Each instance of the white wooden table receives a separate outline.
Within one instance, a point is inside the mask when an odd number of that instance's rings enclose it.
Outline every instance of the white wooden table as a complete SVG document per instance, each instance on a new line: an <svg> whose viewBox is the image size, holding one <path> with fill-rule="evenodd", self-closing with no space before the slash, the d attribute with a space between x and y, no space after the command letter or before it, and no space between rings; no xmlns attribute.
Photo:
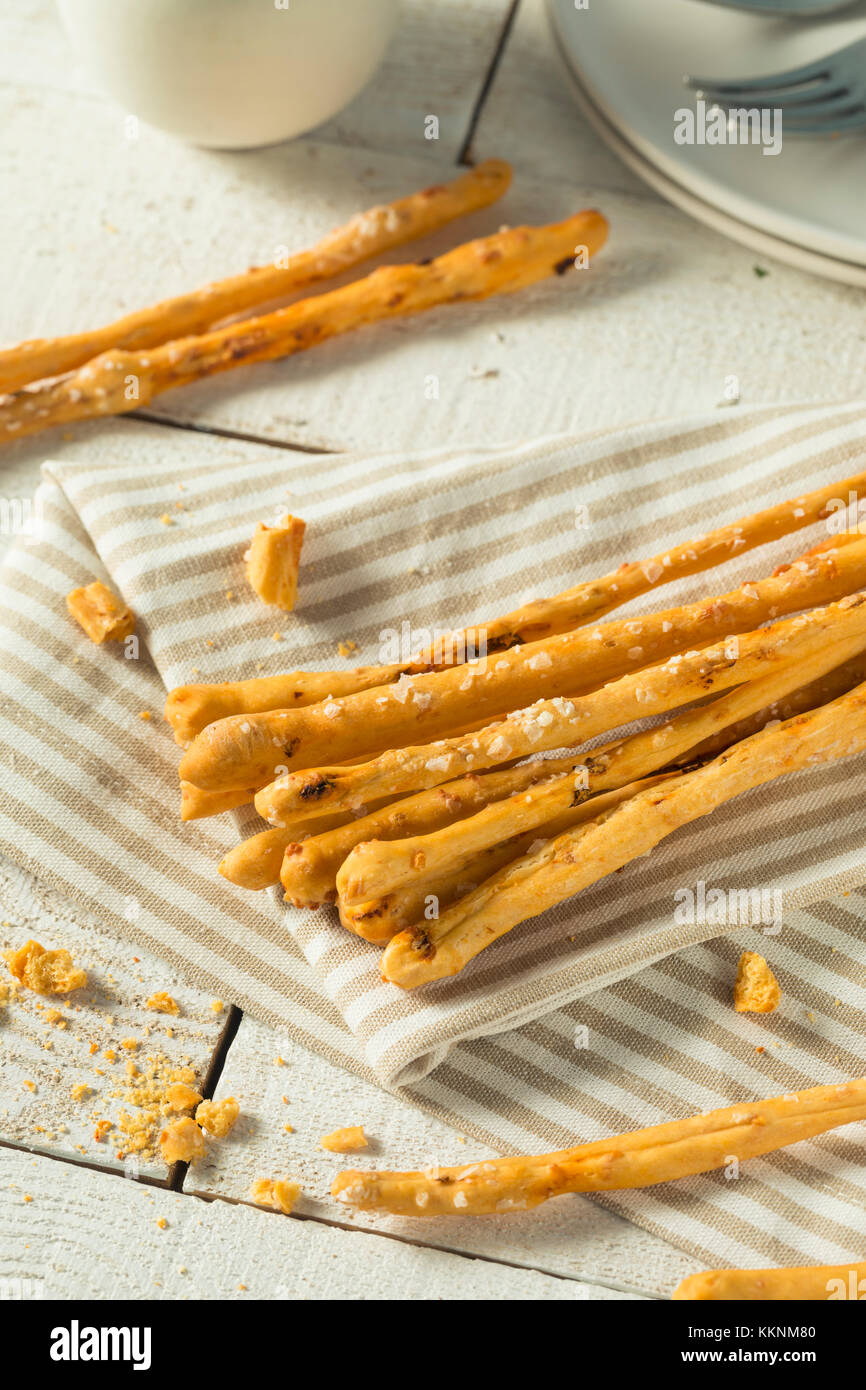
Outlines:
<svg viewBox="0 0 866 1390"><path fill-rule="evenodd" d="M146 127L131 141L121 111L95 91L68 50L49 0L0 0L0 330L7 341L82 327L310 240L356 209L445 175L461 159L497 154L514 162L515 180L502 220L549 220L585 203L599 205L611 218L612 237L584 294L557 313L537 313L532 293L458 315L444 309L416 325L395 323L307 354L162 397L146 419L127 419L22 441L0 457L3 498L28 497L45 456L107 457L122 447L146 462L171 450L187 459L220 435L235 452L310 450L310 468L326 467L328 451L499 441L690 413L721 405L727 377L738 376L742 404L857 397L862 389L865 295L764 261L719 238L664 204L611 156L574 108L550 41L540 0L405 0L403 23L377 81L347 110L307 140L239 155L189 149ZM208 1000L159 961L141 955L0 861L0 946L32 934L64 945L112 986L111 1021L96 1014L64 1032L48 1028L32 1000L9 1010L0 1030L0 1277L40 1281L47 1297L619 1299L667 1296L694 1261L579 1197L563 1199L524 1217L453 1222L431 1234L375 1217L338 1222L326 1196L333 1165L317 1146L322 1133L363 1121L390 1167L409 1166L434 1153L445 1163L468 1157L461 1136L301 1049L248 1016L228 1043ZM104 1153L56 1076L73 1079L87 1038L144 1026L144 984L174 993L184 1008L172 1046L202 1074L221 1068L216 1095L238 1095L244 1118L207 1166L190 1171L181 1192L169 1192L157 1172L129 1182ZM291 1172L306 1190L296 1216L287 1219L249 1206L250 1176ZM439 400L427 400L423 383L431 372L440 378ZM439 140L424 139L428 114L439 116Z"/></svg>

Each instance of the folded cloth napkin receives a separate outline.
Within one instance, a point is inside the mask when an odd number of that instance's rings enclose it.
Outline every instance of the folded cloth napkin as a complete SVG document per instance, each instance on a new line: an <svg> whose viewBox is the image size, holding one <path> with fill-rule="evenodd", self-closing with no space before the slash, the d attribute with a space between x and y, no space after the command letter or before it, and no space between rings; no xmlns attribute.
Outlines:
<svg viewBox="0 0 866 1390"><path fill-rule="evenodd" d="M277 893L247 894L218 877L216 862L239 835L261 827L249 812L183 825L177 819L176 746L160 715L166 686L345 664L338 643L357 642L353 661L376 661L394 632L447 629L508 610L533 595L549 594L752 510L856 471L866 439L866 406L777 409L650 425L582 440L556 437L513 448L454 450L410 457L342 455L320 460L288 452L253 460L231 449L215 463L180 466L174 453L142 473L134 455L99 466L58 461L45 464L34 532L14 548L2 575L4 783L0 849L171 960L206 987L287 1028L303 1042L392 1086L417 1081L441 1063L455 1043L515 1028L729 930L698 912L690 924L674 916L678 890L714 887L780 892L789 912L866 882L865 760L814 769L753 792L672 837L647 858L505 937L454 980L407 994L379 978L377 949L341 929L331 908L308 914L283 906ZM262 606L244 581L242 556L256 523L289 508L308 522L297 611L290 616ZM140 648L92 647L65 614L64 593L98 576L113 585L137 613ZM638 613L734 588L822 538L811 530L650 596L625 611Z"/></svg>

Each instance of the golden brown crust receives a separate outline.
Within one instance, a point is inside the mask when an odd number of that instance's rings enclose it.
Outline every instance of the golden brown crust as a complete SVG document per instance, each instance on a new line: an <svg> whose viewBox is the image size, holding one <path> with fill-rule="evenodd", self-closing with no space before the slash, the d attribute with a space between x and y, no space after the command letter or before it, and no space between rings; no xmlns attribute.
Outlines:
<svg viewBox="0 0 866 1390"><path fill-rule="evenodd" d="M486 1160L450 1168L433 1168L425 1172L340 1172L331 1187L333 1197L359 1210L378 1210L408 1216L489 1214L525 1210L563 1193L606 1191L642 1187L724 1167L735 1157L741 1162L866 1117L866 1082L865 1078L837 1085L817 1087L768 1100L737 1105L550 1154Z"/></svg>

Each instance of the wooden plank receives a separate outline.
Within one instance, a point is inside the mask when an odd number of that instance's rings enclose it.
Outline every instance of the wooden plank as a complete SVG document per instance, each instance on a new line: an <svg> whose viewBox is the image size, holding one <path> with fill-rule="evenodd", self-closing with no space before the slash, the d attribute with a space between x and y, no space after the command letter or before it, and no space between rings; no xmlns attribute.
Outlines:
<svg viewBox="0 0 866 1390"><path fill-rule="evenodd" d="M289 1176L303 1186L297 1212L328 1220L347 1218L345 1209L337 1211L328 1191L335 1173L345 1167L412 1168L460 1163L495 1156L495 1151L457 1133L437 1119L411 1108L398 1098L347 1074L246 1015L230 1050L215 1095L236 1097L242 1113L228 1139L209 1144L206 1161L187 1172L184 1190L249 1201L250 1184L257 1176ZM583 1198L571 1195L529 1212L481 1219L413 1220L359 1212L354 1219L356 1227L400 1237L419 1245L436 1246L567 1277L667 1298L680 1279L700 1268L691 1257ZM367 1150L341 1156L321 1149L320 1138L338 1128L362 1123L371 1145Z"/></svg>
<svg viewBox="0 0 866 1390"><path fill-rule="evenodd" d="M72 1157L81 1162L130 1171L162 1181L167 1171L158 1156L136 1151L117 1124L122 1112L141 1117L144 1112L132 1099L140 1096L152 1058L160 1075L189 1066L200 1082L226 1022L227 1010L213 1012L210 997L190 986L154 955L117 940L98 923L4 859L0 858L0 950L18 947L32 936L47 948L67 947L74 961L88 971L88 987L61 1000L22 990L0 1007L0 1140L35 1151ZM167 991L181 1007L178 1017L145 1009L145 1001L158 991ZM112 1125L100 1140L96 1137L100 1121ZM86 1084L87 1093L76 1100L73 1087ZM155 1140L163 1121L157 1119L149 1134ZM5 964L0 962L0 978L11 983ZM126 1076L127 1063L137 1067L138 1076ZM57 1008L62 1017L51 1023L49 1010ZM135 1041L134 1050L122 1047L126 1040Z"/></svg>
<svg viewBox="0 0 866 1390"><path fill-rule="evenodd" d="M37 1296L54 1299L385 1300L627 1301L635 1296L613 1293L569 1280L477 1260L220 1201L205 1203L187 1195L164 1192L111 1175L87 1171L57 1162L0 1149L0 1297Z"/></svg>
<svg viewBox="0 0 866 1390"><path fill-rule="evenodd" d="M509 9L510 0L438 0L434 6L423 0L403 0L400 23L380 68L366 88L349 106L314 131L314 140L452 161L457 158ZM102 94L96 81L85 69L68 42L52 0L17 0L0 12L0 81L21 89L32 87L82 95L107 107L114 122L119 125L128 113ZM428 139L427 117L433 115L438 121L438 136ZM22 99L32 103L32 93Z"/></svg>

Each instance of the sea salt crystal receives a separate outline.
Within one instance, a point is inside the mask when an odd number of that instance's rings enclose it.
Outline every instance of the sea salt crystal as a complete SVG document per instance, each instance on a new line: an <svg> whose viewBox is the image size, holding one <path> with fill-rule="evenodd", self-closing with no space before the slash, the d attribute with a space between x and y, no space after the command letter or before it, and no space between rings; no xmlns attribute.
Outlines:
<svg viewBox="0 0 866 1390"><path fill-rule="evenodd" d="M392 694L400 703L404 703L413 687L412 678L405 675L400 676L399 680L392 686Z"/></svg>
<svg viewBox="0 0 866 1390"><path fill-rule="evenodd" d="M627 654L629 659L636 660L640 658L643 654L643 647L637 646L629 649Z"/></svg>
<svg viewBox="0 0 866 1390"><path fill-rule="evenodd" d="M447 770L451 760L449 756L444 755L429 759L425 765L428 770L435 772Z"/></svg>
<svg viewBox="0 0 866 1390"><path fill-rule="evenodd" d="M529 660L527 664L530 669L535 670L549 668L553 665L551 657L547 652L541 651L532 656Z"/></svg>
<svg viewBox="0 0 866 1390"><path fill-rule="evenodd" d="M553 723L554 717L550 711L544 710L537 715L537 723L543 727L547 727Z"/></svg>
<svg viewBox="0 0 866 1390"><path fill-rule="evenodd" d="M340 705L335 702L331 702L324 705L323 712L328 719L332 719L338 716L340 712Z"/></svg>
<svg viewBox="0 0 866 1390"><path fill-rule="evenodd" d="M241 723L240 728L243 733L246 734L250 733L251 727L248 722L245 721Z"/></svg>
<svg viewBox="0 0 866 1390"><path fill-rule="evenodd" d="M662 625L662 631L666 633L672 630L673 624L668 620L663 620Z"/></svg>
<svg viewBox="0 0 866 1390"><path fill-rule="evenodd" d="M432 702L432 693L414 690L412 691L413 701L420 711L426 710Z"/></svg>
<svg viewBox="0 0 866 1390"><path fill-rule="evenodd" d="M511 750L511 746L500 734L490 743L488 751L491 756L506 756Z"/></svg>

